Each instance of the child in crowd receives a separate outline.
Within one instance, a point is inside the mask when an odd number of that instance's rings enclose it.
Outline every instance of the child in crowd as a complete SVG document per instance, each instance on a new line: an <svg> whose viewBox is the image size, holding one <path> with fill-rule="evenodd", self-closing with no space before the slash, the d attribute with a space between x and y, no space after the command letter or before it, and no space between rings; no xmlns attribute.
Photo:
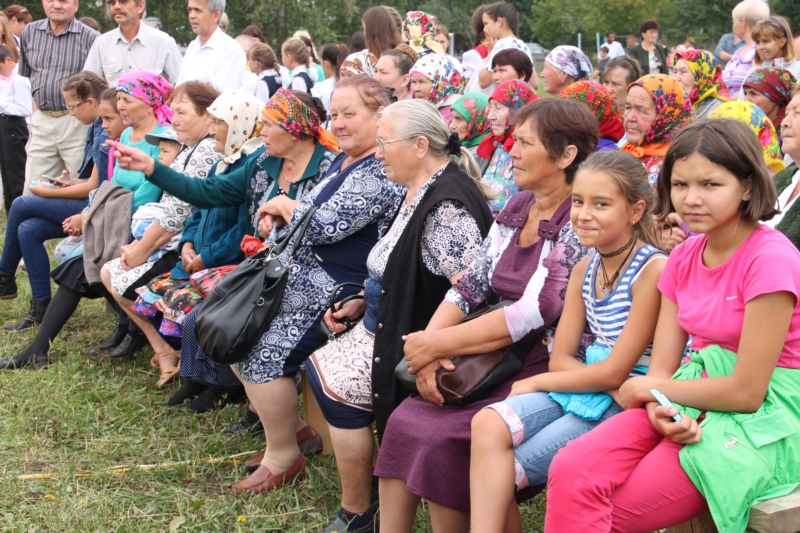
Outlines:
<svg viewBox="0 0 800 533"><path fill-rule="evenodd" d="M759 223L775 216L777 193L766 166L758 140L746 125L730 119L697 121L679 133L668 149L659 183L656 213L662 221L675 211L698 236L689 239L672 251L658 283L661 304L648 375L627 380L620 390L621 403L627 410L570 443L558 453L550 466L545 530L563 532L654 531L688 521L709 509L719 531L744 532L752 504L789 493L800 483L800 462L796 461L800 438L800 388L796 387L800 376L800 251L781 233ZM684 359L684 347L691 334L693 351ZM658 404L658 390L676 405Z"/></svg>
<svg viewBox="0 0 800 533"><path fill-rule="evenodd" d="M283 44L281 50L282 58L281 62L290 72L290 80L287 88L310 93L313 83L308 67L310 60L310 56L307 48L301 40L293 37L286 40Z"/></svg>
<svg viewBox="0 0 800 533"><path fill-rule="evenodd" d="M596 79L601 80L604 72L607 65L610 60L609 55L609 49L607 45L603 44L600 48L599 52L598 63L598 68L596 72Z"/></svg>
<svg viewBox="0 0 800 533"><path fill-rule="evenodd" d="M247 52L247 63L249 68L258 78L254 93L257 98L266 103L277 91L281 86L281 77L279 73L279 66L274 52L269 45L261 43L255 43Z"/></svg>
<svg viewBox="0 0 800 533"><path fill-rule="evenodd" d="M26 146L29 136L26 118L32 115L32 97L30 81L14 72L16 64L10 48L0 44L0 173L2 177L2 189L6 213L9 213L14 199L22 195L25 183L26 156Z"/></svg>
<svg viewBox="0 0 800 533"><path fill-rule="evenodd" d="M570 277L562 314L552 348L548 372L514 383L508 399L489 406L474 417L472 426L471 493L471 525L474 533L517 530L521 528L519 512L514 502L514 490L546 483L549 466L557 451L566 444L622 411L617 399L619 387L632 375L644 375L649 364L651 344L659 313L660 299L657 284L667 256L654 247L655 231L652 213L655 195L643 166L633 157L622 152L605 151L591 155L580 167L575 177L572 192L571 222L582 245L599 252L577 263ZM587 323L596 339L584 350L586 337Z"/></svg>

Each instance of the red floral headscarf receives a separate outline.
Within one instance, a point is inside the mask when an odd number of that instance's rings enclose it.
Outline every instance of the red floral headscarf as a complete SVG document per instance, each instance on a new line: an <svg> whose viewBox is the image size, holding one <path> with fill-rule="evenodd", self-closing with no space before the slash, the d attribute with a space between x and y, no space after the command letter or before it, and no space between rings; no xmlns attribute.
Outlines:
<svg viewBox="0 0 800 533"><path fill-rule="evenodd" d="M568 86L562 93L562 97L575 100L588 106L595 115L599 126L599 136L618 142L625 134L622 115L613 97L603 85L593 81L579 81Z"/></svg>

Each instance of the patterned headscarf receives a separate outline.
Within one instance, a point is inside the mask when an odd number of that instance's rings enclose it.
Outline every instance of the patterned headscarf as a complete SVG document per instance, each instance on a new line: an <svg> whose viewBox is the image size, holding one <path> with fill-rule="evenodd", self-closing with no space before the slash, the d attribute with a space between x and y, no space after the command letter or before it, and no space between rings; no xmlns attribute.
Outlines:
<svg viewBox="0 0 800 533"><path fill-rule="evenodd" d="M142 101L154 110L155 116L160 126L170 125L174 112L165 104L171 95L173 87L167 80L160 75L144 71L135 71L125 75L119 80L116 91L125 93Z"/></svg>
<svg viewBox="0 0 800 533"><path fill-rule="evenodd" d="M684 59L695 78L694 86L688 94L695 111L701 102L709 98L715 98L724 102L730 101L730 95L727 87L722 78L722 65L713 54L703 50L692 49L676 53L676 59Z"/></svg>
<svg viewBox="0 0 800 533"><path fill-rule="evenodd" d="M460 115L467 123L467 131L464 139L461 141L463 146L469 148L477 145L490 133L490 125L488 121L489 99L484 93L474 92L462 96L451 106L451 111Z"/></svg>
<svg viewBox="0 0 800 533"><path fill-rule="evenodd" d="M432 82L432 88L428 100L437 107L451 106L464 92L465 82L461 68L456 66L446 55L430 54L416 61L411 70L411 75L423 76Z"/></svg>
<svg viewBox="0 0 800 533"><path fill-rule="evenodd" d="M436 25L436 17L422 11L409 11L403 23L404 38L420 57L432 52L436 54L444 55L444 51L439 43L434 40Z"/></svg>
<svg viewBox="0 0 800 533"><path fill-rule="evenodd" d="M607 138L617 142L623 137L625 133L622 114L618 107L614 98L604 86L594 81L581 81L569 85L562 93L562 97L575 100L588 106L595 115L599 126L599 136Z"/></svg>
<svg viewBox="0 0 800 533"><path fill-rule="evenodd" d="M694 119L693 108L690 101L686 97L685 89L681 83L673 78L663 74L649 74L632 83L629 88L636 86L643 87L649 94L655 103L656 118L637 144L626 143L621 150L632 154L638 158L645 156L663 156L677 133Z"/></svg>
<svg viewBox="0 0 800 533"><path fill-rule="evenodd" d="M756 135L762 147L766 164L772 173L777 173L784 169L783 156L781 152L775 127L763 111L753 103L745 101L733 101L721 105L709 114L709 119L730 118L745 123Z"/></svg>
<svg viewBox="0 0 800 533"><path fill-rule="evenodd" d="M372 77L375 73L371 55L368 50L363 50L363 51L350 54L344 60L340 68L341 73L347 72L348 74L353 76L360 75L366 75Z"/></svg>
<svg viewBox="0 0 800 533"><path fill-rule="evenodd" d="M265 117L278 125L296 139L306 139L313 138L317 140L327 148L333 151L338 151L337 143L330 132L321 127L318 114L290 92L280 87L277 92L270 99L263 108L262 113Z"/></svg>
<svg viewBox="0 0 800 533"><path fill-rule="evenodd" d="M785 115L786 108L793 97L794 88L797 81L789 71L773 67L767 67L763 68L759 68L750 73L743 84L743 87L749 87L761 93L771 101L780 107L775 117L769 117L773 124L778 134L780 134L781 124Z"/></svg>
<svg viewBox="0 0 800 533"><path fill-rule="evenodd" d="M217 98L208 109L209 114L213 117L224 122L229 126L222 160L218 163L216 172L220 174L230 165L237 161L244 155L248 155L259 149L263 144L260 134L263 124L260 119L260 113L264 103L257 98L249 91L239 89L223 93Z"/></svg>
<svg viewBox="0 0 800 533"><path fill-rule="evenodd" d="M478 150L478 156L487 159L491 158L496 148L501 145L504 151L509 152L513 147L514 143L512 135L514 129L513 114L524 105L538 99L538 95L534 91L527 83L521 80L509 80L497 86L491 95L489 100L496 100L509 109L509 119L503 135L498 136L491 132L480 144Z"/></svg>
<svg viewBox="0 0 800 533"><path fill-rule="evenodd" d="M556 47L546 56L545 60L577 81L585 80L590 78L593 72L593 67L590 59L577 47L568 45L562 45Z"/></svg>

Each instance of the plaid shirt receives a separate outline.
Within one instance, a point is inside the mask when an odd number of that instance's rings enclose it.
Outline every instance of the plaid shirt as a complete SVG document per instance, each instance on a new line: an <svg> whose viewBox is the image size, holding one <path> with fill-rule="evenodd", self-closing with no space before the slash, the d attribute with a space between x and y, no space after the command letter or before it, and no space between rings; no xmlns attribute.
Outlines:
<svg viewBox="0 0 800 533"><path fill-rule="evenodd" d="M33 98L38 108L44 111L56 111L65 110L67 106L61 94L61 84L64 79L81 71L94 41L99 34L74 18L69 23L65 31L58 35L54 34L50 26L49 20L45 19L28 24L23 31L20 47L21 51L19 67L19 74L30 78Z"/></svg>

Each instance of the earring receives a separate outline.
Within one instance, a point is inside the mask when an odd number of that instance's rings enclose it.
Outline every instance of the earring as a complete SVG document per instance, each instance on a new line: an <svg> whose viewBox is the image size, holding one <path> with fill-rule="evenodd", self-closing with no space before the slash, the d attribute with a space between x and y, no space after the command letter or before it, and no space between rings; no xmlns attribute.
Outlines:
<svg viewBox="0 0 800 533"><path fill-rule="evenodd" d="M748 195L746 196L744 196L743 199L744 201L748 201L750 198L750 196Z"/></svg>

